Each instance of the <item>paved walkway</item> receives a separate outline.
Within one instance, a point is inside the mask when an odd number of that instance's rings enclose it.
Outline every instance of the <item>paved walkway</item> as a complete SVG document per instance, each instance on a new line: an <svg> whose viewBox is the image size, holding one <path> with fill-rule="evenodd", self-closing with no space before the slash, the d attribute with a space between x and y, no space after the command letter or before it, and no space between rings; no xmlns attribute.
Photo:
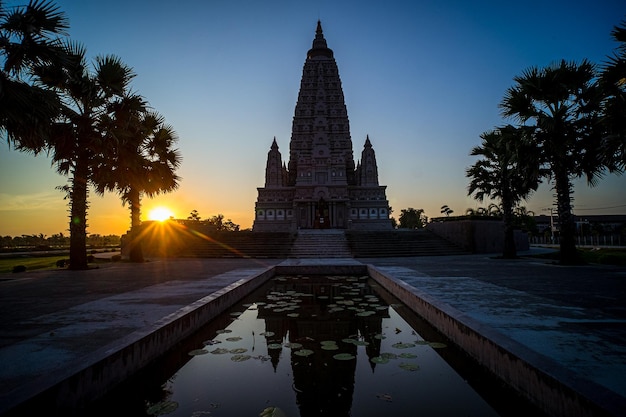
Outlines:
<svg viewBox="0 0 626 417"><path fill-rule="evenodd" d="M241 278L255 274L282 260L226 259L170 259L138 264L120 263L104 264L102 268L81 272L61 271L38 271L0 276L0 414L11 402L11 393L82 358L105 345L140 329L150 326L163 317ZM498 260L485 255L438 257L360 259L361 263L370 263L387 273L401 279L434 297L556 361L579 374L626 397L626 319L626 267L563 267L530 258L515 260ZM335 258L316 262L336 263Z"/></svg>

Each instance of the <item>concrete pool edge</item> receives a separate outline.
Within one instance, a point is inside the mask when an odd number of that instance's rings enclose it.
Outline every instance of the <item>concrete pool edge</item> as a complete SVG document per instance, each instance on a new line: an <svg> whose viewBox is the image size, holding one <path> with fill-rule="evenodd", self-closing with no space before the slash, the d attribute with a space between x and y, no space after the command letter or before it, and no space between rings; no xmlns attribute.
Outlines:
<svg viewBox="0 0 626 417"><path fill-rule="evenodd" d="M370 277L429 323L482 365L516 391L550 415L571 417L576 416L619 415L626 409L626 399L604 387L590 381L582 379L572 372L552 360L487 326L446 304L442 303L416 288L379 270L374 265L367 265L368 273Z"/></svg>

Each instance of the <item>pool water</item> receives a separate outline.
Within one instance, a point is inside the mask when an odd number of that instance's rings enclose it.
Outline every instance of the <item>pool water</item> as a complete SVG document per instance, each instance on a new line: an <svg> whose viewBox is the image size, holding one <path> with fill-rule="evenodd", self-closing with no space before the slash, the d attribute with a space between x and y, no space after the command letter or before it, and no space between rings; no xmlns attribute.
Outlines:
<svg viewBox="0 0 626 417"><path fill-rule="evenodd" d="M368 277L332 276L277 276L209 324L179 350L170 354L148 377L123 390L133 393L131 404L126 397L124 407L132 415L205 416L334 416L497 416L496 412L439 354L449 348L445 344L425 339L410 325L412 313Z"/></svg>

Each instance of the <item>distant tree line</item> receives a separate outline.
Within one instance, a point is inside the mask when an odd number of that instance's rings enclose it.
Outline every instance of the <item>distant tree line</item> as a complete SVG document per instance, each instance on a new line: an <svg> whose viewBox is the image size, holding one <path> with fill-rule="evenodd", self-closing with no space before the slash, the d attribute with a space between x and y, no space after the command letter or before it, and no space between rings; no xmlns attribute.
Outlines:
<svg viewBox="0 0 626 417"><path fill-rule="evenodd" d="M175 172L181 162L180 152L173 147L178 138L173 128L165 123L165 119L149 107L147 101L131 89L131 82L136 73L114 55L99 56L92 62L87 61L86 47L66 36L69 23L64 13L52 1L32 0L25 6L9 6L0 1L0 133L15 150L37 154L44 152L50 156L56 171L68 178L67 184L60 187L69 203L70 269L87 269L87 219L89 190L100 194L109 191L117 192L131 211L130 260L143 261L141 247L133 231L140 222L141 196L149 197L176 189L180 180Z"/></svg>
<svg viewBox="0 0 626 417"><path fill-rule="evenodd" d="M596 185L606 173L622 173L626 167L626 21L614 28L611 34L619 44L614 54L599 66L585 60L579 63L562 60L546 67L530 67L514 78L514 85L507 90L499 106L503 114L511 123L496 127L481 134L481 144L472 149L471 154L480 158L466 171L470 181L467 193L480 201L491 199L498 201L504 223L504 258L516 258L513 230L515 226L514 209L535 191L543 180L548 180L554 189L560 232L560 264L580 264L582 259L576 248L576 226L572 212L573 192L573 179L586 178L589 185Z"/></svg>
<svg viewBox="0 0 626 417"><path fill-rule="evenodd" d="M6 236L0 236L0 249L5 250L18 249L22 248L27 249L36 249L40 250L57 249L67 249L70 245L70 237L61 233L48 236L42 234L36 235ZM120 235L110 235L90 234L86 240L86 244L92 248L96 248L119 247L121 240Z"/></svg>
<svg viewBox="0 0 626 417"><path fill-rule="evenodd" d="M182 221L178 220L180 222L201 225L213 226L218 231L226 231L235 232L240 231L240 225L236 224L230 219L224 220L224 214L219 214L215 215L207 219L202 219L199 214L197 210L193 209L187 219Z"/></svg>

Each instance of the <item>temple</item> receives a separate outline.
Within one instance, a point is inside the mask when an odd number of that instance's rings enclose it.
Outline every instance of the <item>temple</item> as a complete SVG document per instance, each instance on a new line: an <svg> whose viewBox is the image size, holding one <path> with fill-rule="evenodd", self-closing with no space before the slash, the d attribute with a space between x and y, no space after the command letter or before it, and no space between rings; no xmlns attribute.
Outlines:
<svg viewBox="0 0 626 417"><path fill-rule="evenodd" d="M288 164L284 163L275 137L268 153L264 187L258 189L253 230L265 232L292 231L303 229L391 230L392 226L389 217L389 205L386 195L386 186L379 185L376 157L369 136L365 140L360 161L355 165L348 116L337 65L332 50L328 48L321 25L318 20L315 38L306 58L292 126Z"/></svg>

